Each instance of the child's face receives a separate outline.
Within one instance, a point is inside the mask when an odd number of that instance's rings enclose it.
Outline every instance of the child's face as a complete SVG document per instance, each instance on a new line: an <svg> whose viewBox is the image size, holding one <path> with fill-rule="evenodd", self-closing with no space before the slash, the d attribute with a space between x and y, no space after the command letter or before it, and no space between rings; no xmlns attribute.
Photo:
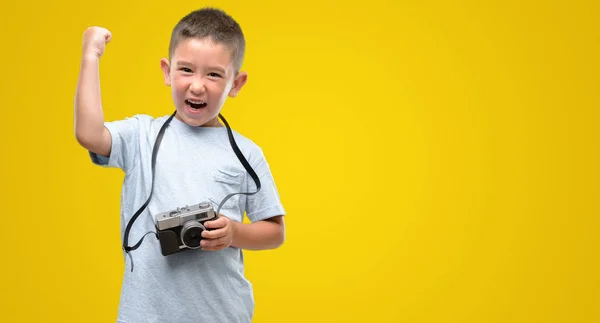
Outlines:
<svg viewBox="0 0 600 323"><path fill-rule="evenodd" d="M177 110L176 117L187 124L194 126L220 126L218 115L228 95L234 98L248 79L246 73L241 72L235 75L230 52L223 44L216 44L209 39L188 39L182 41L177 45L170 62L166 59L161 59L161 65L164 75L165 85L171 86L173 100Z"/></svg>

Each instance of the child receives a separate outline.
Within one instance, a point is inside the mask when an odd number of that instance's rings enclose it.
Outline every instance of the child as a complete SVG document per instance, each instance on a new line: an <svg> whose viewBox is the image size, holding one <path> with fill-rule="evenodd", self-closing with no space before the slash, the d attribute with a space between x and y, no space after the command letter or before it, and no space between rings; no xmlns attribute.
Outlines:
<svg viewBox="0 0 600 323"><path fill-rule="evenodd" d="M222 10L207 8L192 12L180 20L172 32L168 59L160 60L165 83L172 88L172 98L176 109L173 115L155 118L141 114L114 122L104 122L99 83L99 60L112 36L108 30L100 27L90 27L84 32L81 68L75 99L74 120L76 137L81 146L88 150L93 163L106 167L119 167L125 174L121 198L121 231L124 237L124 249L132 258L124 273L117 322L179 322L251 322L254 310L253 287L244 276L243 249L259 250L277 248L283 243L285 235L284 212L269 168L261 149L250 140L232 131L234 142L230 141L228 129L219 122L220 111L227 97L235 97L246 83L247 73L240 71L244 55L245 41L239 25ZM155 215L185 206L205 205L206 201L216 210L221 209L217 219L203 223L206 229L201 231L200 248L190 247L167 255L161 254L162 240L144 236L149 232L157 232ZM153 151L158 134L165 124L155 157L153 164ZM241 159L245 159L258 177L256 182ZM237 144L244 158L236 156L232 144ZM241 223L245 211L251 223ZM225 197L230 197L219 207ZM241 192L250 193L229 196Z"/></svg>

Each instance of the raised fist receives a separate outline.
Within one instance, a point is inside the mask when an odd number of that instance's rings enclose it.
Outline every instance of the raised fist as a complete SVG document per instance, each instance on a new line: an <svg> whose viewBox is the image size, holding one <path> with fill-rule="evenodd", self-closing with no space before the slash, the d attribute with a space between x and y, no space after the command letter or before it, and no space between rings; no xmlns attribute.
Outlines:
<svg viewBox="0 0 600 323"><path fill-rule="evenodd" d="M83 36L83 56L88 55L92 56L99 58L103 55L105 48L106 44L111 40L112 36L111 32L105 28L94 26L86 29Z"/></svg>

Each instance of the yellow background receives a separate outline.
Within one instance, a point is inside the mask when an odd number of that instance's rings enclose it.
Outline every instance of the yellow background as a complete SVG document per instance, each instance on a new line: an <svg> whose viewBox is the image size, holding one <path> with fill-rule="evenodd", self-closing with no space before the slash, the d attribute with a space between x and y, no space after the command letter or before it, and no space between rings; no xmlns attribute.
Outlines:
<svg viewBox="0 0 600 323"><path fill-rule="evenodd" d="M167 54L170 31L179 18L202 5L216 5L228 11L242 24L248 43L245 68L250 79L238 98L228 101L223 112L232 127L251 138L265 150L287 212L287 243L276 251L246 252L247 275L255 287L257 322L600 322L599 199L599 7L596 1L372 1L349 4L345 1L208 1L4 1L0 4L2 120L0 271L0 322L115 322L122 271L118 215L122 172L95 167L73 136L73 99L78 75L82 33L88 25L100 25L112 31L113 37L100 64L105 118L114 121L140 112L158 116L173 112L169 89L163 85L158 60Z"/></svg>

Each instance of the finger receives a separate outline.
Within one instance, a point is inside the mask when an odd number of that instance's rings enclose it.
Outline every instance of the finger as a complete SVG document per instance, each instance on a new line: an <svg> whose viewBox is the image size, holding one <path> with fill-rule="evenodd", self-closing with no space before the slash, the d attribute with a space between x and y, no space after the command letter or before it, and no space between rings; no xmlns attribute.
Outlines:
<svg viewBox="0 0 600 323"><path fill-rule="evenodd" d="M227 219L221 217L215 220L205 222L204 225L207 228L212 229L216 229L225 227L227 223Z"/></svg>
<svg viewBox="0 0 600 323"><path fill-rule="evenodd" d="M112 34L110 32L107 32L106 36L105 34L105 42L108 43L110 42L112 38Z"/></svg>
<svg viewBox="0 0 600 323"><path fill-rule="evenodd" d="M202 248L203 247L213 247L225 243L225 238L223 237L219 237L221 238L213 239L202 239L200 244Z"/></svg>
<svg viewBox="0 0 600 323"><path fill-rule="evenodd" d="M207 240L205 239L201 241L201 248L204 249L211 248L215 248L219 246L226 245L226 241L225 237L222 237L222 238L210 240Z"/></svg>
<svg viewBox="0 0 600 323"><path fill-rule="evenodd" d="M209 230L204 230L201 234L202 237L208 239L215 239L220 238L226 236L227 232L227 229L225 228L218 228L220 229L213 230L207 231Z"/></svg>

